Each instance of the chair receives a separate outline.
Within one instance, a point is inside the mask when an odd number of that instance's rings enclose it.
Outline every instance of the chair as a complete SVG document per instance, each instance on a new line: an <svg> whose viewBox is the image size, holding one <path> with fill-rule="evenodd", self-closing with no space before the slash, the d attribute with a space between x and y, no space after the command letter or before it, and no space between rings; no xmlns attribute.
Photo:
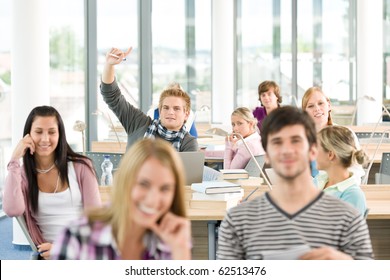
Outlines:
<svg viewBox="0 0 390 280"><path fill-rule="evenodd" d="M39 253L36 245L33 241L29 233L24 216L22 215L14 218L16 219L18 223L32 250L31 258L32 260L36 260L39 259Z"/></svg>
<svg viewBox="0 0 390 280"><path fill-rule="evenodd" d="M375 176L375 183L378 184L390 184L390 152L385 152L383 153L382 154L382 159L380 164L379 173L376 173Z"/></svg>
<svg viewBox="0 0 390 280"><path fill-rule="evenodd" d="M86 156L90 158L92 161L96 172L97 178L99 182L102 174L101 165L104 160L104 156L109 155L110 159L113 164L113 170L114 172L117 168L121 159L123 154L115 153L92 152L91 152L86 152Z"/></svg>

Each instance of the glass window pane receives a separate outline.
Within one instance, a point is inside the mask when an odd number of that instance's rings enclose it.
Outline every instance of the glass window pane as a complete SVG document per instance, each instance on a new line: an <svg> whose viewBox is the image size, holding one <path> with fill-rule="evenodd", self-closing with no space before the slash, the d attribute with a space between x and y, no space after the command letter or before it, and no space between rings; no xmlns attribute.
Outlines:
<svg viewBox="0 0 390 280"><path fill-rule="evenodd" d="M11 49L12 39L11 35L12 27L12 16L11 9L12 5L11 0L0 0L0 32L1 36L0 53L0 117L1 121L0 130L0 216L2 216L2 196L4 183L6 172L6 167L11 155L11 140L12 136L11 131L11 67Z"/></svg>
<svg viewBox="0 0 390 280"><path fill-rule="evenodd" d="M258 96L257 89L259 84L265 80L273 80L280 85L282 95L287 95L291 94L291 81L292 77L291 64L291 1L277 0L247 0L243 1L238 1L237 30L237 106L244 106L254 109L258 104Z"/></svg>
<svg viewBox="0 0 390 280"><path fill-rule="evenodd" d="M56 1L48 1L49 6L50 48L50 105L56 108L62 116L66 130L67 139L71 147L76 151L82 151L82 138L80 132L73 131L73 126L76 120L85 121L85 81L84 58L84 5L83 1L73 0L58 0Z"/></svg>
<svg viewBox="0 0 390 280"><path fill-rule="evenodd" d="M159 96L163 89L173 82L180 83L183 88L190 94L192 104L192 108L196 113L196 122L208 122L210 119L211 95L211 0L186 1L180 0L154 0L152 3L153 10L152 14L153 74L153 106L157 107ZM172 9L174 9L174 16L166 16L172 13Z"/></svg>
<svg viewBox="0 0 390 280"><path fill-rule="evenodd" d="M126 134L117 118L108 107L101 96L99 88L101 81L101 76L105 60L106 53L113 47L126 51L131 46L133 49L125 61L115 67L116 74L116 78L122 93L129 102L136 107L139 107L139 70L138 47L138 9L137 0L113 0L109 1L103 0L97 1L97 37L98 59L98 75L97 79L98 91L96 94L98 102L98 111L93 114L97 118L98 140L100 141L109 139L116 142L116 136L112 128L111 122L113 122L116 130L121 141L127 142L127 138Z"/></svg>
<svg viewBox="0 0 390 280"><path fill-rule="evenodd" d="M332 99L334 106L339 103L352 101L355 95L352 92L354 80L355 70L351 65L355 65L356 58L353 51L350 47L350 40L354 38L350 36L350 8L348 0L321 1L322 0L303 0L298 2L298 20L297 24L298 28L298 88L299 97L301 97L306 89L314 85L321 86L326 94Z"/></svg>

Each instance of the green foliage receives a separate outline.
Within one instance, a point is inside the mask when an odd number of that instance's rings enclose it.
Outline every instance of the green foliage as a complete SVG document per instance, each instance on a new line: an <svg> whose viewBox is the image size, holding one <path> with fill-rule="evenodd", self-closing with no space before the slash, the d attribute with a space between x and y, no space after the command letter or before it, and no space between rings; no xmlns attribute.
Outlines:
<svg viewBox="0 0 390 280"><path fill-rule="evenodd" d="M55 69L66 70L77 70L83 68L83 50L78 41L77 40L74 30L70 26L66 26L59 29L52 29L50 32L50 66Z"/></svg>
<svg viewBox="0 0 390 280"><path fill-rule="evenodd" d="M4 73L0 75L0 79L4 81L3 82L7 84L7 85L11 85L11 72L9 71L8 71L4 72Z"/></svg>

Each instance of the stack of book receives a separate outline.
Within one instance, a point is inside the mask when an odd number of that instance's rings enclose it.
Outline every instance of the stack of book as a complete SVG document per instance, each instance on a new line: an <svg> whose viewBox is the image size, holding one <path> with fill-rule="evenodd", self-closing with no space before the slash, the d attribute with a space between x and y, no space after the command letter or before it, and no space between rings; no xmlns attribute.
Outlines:
<svg viewBox="0 0 390 280"><path fill-rule="evenodd" d="M125 130L121 124L120 123L116 123L115 126L109 125L110 129L108 135L108 140L116 142L118 141L117 136L118 136L120 142L126 142L127 140L127 134Z"/></svg>
<svg viewBox="0 0 390 280"><path fill-rule="evenodd" d="M245 179L249 178L249 173L244 169L220 169L219 171L222 175L221 174L222 179L227 180L241 179Z"/></svg>
<svg viewBox="0 0 390 280"><path fill-rule="evenodd" d="M191 208L204 209L221 209L226 210L237 205L242 199L244 192L243 188L238 184L233 183L225 181L206 181L202 183L195 183L191 185L191 189L195 192L192 193L192 198L189 203Z"/></svg>

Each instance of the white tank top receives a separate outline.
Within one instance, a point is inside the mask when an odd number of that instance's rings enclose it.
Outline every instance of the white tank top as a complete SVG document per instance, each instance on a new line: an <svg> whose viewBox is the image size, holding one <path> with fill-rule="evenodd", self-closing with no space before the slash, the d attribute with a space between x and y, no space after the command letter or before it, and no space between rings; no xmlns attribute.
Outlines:
<svg viewBox="0 0 390 280"><path fill-rule="evenodd" d="M47 193L39 191L38 200L38 211L33 216L37 222L37 224L40 228L45 240L52 243L64 227L68 225L70 221L77 219L81 214L83 210L82 200L80 188L78 184L74 167L73 162L68 162L68 168L69 188L62 192L52 193Z"/></svg>

